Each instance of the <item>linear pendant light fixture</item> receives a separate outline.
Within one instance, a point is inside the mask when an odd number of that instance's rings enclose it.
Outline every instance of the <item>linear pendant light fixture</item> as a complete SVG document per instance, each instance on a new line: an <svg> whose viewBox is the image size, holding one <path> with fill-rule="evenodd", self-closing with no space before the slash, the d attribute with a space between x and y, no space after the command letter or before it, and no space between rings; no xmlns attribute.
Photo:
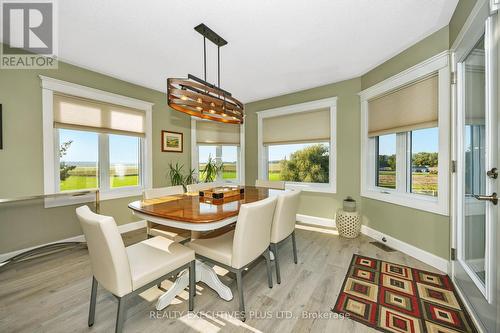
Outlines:
<svg viewBox="0 0 500 333"><path fill-rule="evenodd" d="M175 110L197 117L225 123L242 124L244 119L244 107L242 103L235 98L228 92L220 88L220 48L228 43L203 23L193 28L203 36L204 49L203 53L204 65L204 78L203 80L189 73L187 78L167 78L167 89L168 105ZM206 38L218 46L218 81L217 86L206 81Z"/></svg>

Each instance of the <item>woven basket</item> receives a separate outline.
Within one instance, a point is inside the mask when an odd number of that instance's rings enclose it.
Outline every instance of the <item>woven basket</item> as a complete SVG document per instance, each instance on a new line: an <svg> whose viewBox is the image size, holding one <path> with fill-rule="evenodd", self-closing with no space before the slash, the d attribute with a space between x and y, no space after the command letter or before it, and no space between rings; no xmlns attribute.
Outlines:
<svg viewBox="0 0 500 333"><path fill-rule="evenodd" d="M336 215L336 225L340 236L347 238L355 238L359 235L361 228L361 224L360 217L358 212L347 212L339 208Z"/></svg>

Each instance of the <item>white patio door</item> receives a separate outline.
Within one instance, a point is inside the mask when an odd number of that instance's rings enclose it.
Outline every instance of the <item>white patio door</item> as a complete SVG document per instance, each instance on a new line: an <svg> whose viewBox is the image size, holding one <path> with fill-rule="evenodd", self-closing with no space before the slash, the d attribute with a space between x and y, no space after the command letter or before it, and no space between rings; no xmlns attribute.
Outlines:
<svg viewBox="0 0 500 333"><path fill-rule="evenodd" d="M497 280L496 276L497 264L497 236L496 231L498 206L496 196L498 192L497 165L498 144L497 103L497 59L496 14L490 17L489 10L478 16L475 23L464 37L455 54L457 75L456 124L456 156L457 162L455 228L455 244L457 251L457 257L453 264L453 279L483 327L488 332L497 332Z"/></svg>

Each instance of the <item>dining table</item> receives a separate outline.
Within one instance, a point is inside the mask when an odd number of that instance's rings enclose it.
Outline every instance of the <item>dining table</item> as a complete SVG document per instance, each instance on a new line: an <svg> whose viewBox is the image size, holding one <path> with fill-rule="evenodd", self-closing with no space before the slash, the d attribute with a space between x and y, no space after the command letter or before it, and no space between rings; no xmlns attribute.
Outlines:
<svg viewBox="0 0 500 333"><path fill-rule="evenodd" d="M155 223L171 227L190 230L192 239L200 237L203 233L219 229L237 222L239 212L241 205L262 200L269 197L278 195L284 191L252 186L238 186L242 193L219 199L214 199L199 192L190 192L151 199L145 199L131 202L128 206L136 217ZM196 282L203 282L217 293L222 299L229 301L234 298L231 289L221 282L212 266L196 259ZM171 304L175 297L189 285L189 272L185 270L179 274L171 287L159 297L156 306L156 310L161 310Z"/></svg>

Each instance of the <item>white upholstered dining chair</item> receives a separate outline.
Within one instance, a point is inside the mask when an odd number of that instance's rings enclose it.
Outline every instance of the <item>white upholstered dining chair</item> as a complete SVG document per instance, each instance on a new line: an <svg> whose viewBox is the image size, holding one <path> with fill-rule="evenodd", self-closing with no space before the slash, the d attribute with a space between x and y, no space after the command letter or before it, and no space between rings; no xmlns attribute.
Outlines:
<svg viewBox="0 0 500 333"><path fill-rule="evenodd" d="M273 181L257 179L255 183L255 186L258 187L263 187L273 189L284 190L285 188L285 182L283 181Z"/></svg>
<svg viewBox="0 0 500 333"><path fill-rule="evenodd" d="M148 237L152 237L161 236L172 240L178 242L184 242L189 239L191 235L189 231L182 229L167 226L147 221L147 233ZM143 193L143 197L145 200L158 198L168 196L183 194L184 192L184 188L181 184L177 186L172 186L159 188L145 189Z"/></svg>
<svg viewBox="0 0 500 333"><path fill-rule="evenodd" d="M220 266L236 274L236 278L239 297L239 309L242 315L242 320L245 321L245 311L242 280L242 272L253 262L261 256L265 256L269 288L272 288L272 278L269 249L270 243L270 234L277 198L272 197L252 203L241 205L235 229L216 237L205 239L195 239L186 244L196 252L196 256L203 260L214 263L215 265Z"/></svg>
<svg viewBox="0 0 500 333"><path fill-rule="evenodd" d="M206 190L212 188L224 185L224 182L222 181L215 181L213 182L201 183L191 184L187 185L187 192L190 193L196 193L202 190Z"/></svg>
<svg viewBox="0 0 500 333"><path fill-rule="evenodd" d="M113 217L95 214L86 205L76 209L76 213L84 233L87 243L93 276L88 323L89 327L94 325L97 290L98 283L118 299L118 306L115 332L121 332L125 318L125 303L131 296L142 292L183 269L189 269L190 282L189 287L189 310L193 311L195 286L195 254L193 250L174 241L161 237L154 237L127 247L124 244Z"/></svg>
<svg viewBox="0 0 500 333"><path fill-rule="evenodd" d="M296 265L298 261L297 256L297 251L295 235L296 216L298 208L300 193L300 191L289 191L291 192L286 192L278 196L276 208L271 229L271 243L270 248L274 255L275 268L276 270L277 283L280 285L281 281L278 252L278 246L290 238L292 239L293 254L294 258L294 262Z"/></svg>

